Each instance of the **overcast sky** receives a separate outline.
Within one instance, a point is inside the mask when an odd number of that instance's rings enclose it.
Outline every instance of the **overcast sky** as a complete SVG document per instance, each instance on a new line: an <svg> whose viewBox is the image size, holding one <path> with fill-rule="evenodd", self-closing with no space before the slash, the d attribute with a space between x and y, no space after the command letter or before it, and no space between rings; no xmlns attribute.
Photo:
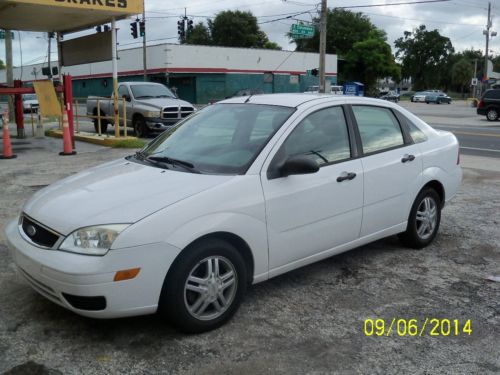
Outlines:
<svg viewBox="0 0 500 375"><path fill-rule="evenodd" d="M296 21L290 19L273 22L268 21L282 18L291 13L309 12L293 18L310 21L317 11L319 0L180 0L173 1L157 0L146 0L147 31L148 39L152 43L166 42L177 43L177 22L187 6L187 15L196 22L203 21L223 10L236 10L251 11L258 19L261 29L266 32L270 40L276 42L286 50L293 50L296 46L290 43L285 34ZM482 32L486 25L488 0L452 0L446 2L364 8L351 8L352 11L359 11L367 15L376 26L386 31L389 42L394 51L393 41L402 35L405 30L411 30L421 24L425 24L429 30L438 29L441 34L450 38L456 51L471 48L485 50L485 37ZM45 62L47 58L47 39L44 33L21 32L21 39L16 31L14 43L14 63L17 67L22 61L23 65ZM423 0L328 0L328 7L348 7L372 4L386 4L406 2L417 2ZM130 19L118 22L119 29L118 40L122 49L141 45L138 38L135 45L130 33L129 27ZM492 0L493 30L500 32L500 0ZM490 53L500 55L500 35L491 39L490 46ZM0 59L5 60L4 42L0 42ZM51 59L58 58L55 53Z"/></svg>

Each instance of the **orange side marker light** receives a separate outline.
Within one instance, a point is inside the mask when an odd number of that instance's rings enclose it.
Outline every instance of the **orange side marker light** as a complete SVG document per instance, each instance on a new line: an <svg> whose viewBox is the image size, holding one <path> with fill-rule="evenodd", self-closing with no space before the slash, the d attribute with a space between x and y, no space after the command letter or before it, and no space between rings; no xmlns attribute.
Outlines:
<svg viewBox="0 0 500 375"><path fill-rule="evenodd" d="M132 279L136 277L139 273L140 272L140 268L132 268L134 269L121 270L116 272L115 276L113 281L120 281Z"/></svg>

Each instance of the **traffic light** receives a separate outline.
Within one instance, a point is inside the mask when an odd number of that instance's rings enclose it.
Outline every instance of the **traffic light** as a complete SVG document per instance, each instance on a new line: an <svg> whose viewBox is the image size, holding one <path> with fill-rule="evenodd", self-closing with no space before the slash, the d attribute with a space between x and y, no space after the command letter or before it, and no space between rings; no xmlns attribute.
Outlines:
<svg viewBox="0 0 500 375"><path fill-rule="evenodd" d="M192 32L194 27L193 26L193 20L191 19L190 18L187 22L187 29L188 33L191 33Z"/></svg>
<svg viewBox="0 0 500 375"><path fill-rule="evenodd" d="M178 26L178 33L181 38L183 38L185 34L184 23L184 19L182 19L177 22Z"/></svg>
<svg viewBox="0 0 500 375"><path fill-rule="evenodd" d="M138 32L137 23L135 22L133 22L130 24L131 34L134 39L138 38Z"/></svg>
<svg viewBox="0 0 500 375"><path fill-rule="evenodd" d="M314 76L318 76L319 71L317 70L319 69L315 68L311 70L311 75Z"/></svg>
<svg viewBox="0 0 500 375"><path fill-rule="evenodd" d="M139 26L140 36L143 37L145 36L145 20L141 20L143 21L140 21Z"/></svg>

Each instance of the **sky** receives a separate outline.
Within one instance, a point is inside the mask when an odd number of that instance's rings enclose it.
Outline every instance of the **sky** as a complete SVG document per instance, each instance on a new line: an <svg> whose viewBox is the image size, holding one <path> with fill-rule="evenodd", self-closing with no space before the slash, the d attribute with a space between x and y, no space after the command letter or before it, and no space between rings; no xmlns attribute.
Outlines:
<svg viewBox="0 0 500 375"><path fill-rule="evenodd" d="M436 29L443 35L450 38L456 51L473 48L485 51L485 37L482 32L486 28L488 0L453 0L434 3L395 5L388 4L407 2L417 2L423 0L328 0L328 8L387 4L383 6L349 8L350 10L366 14L375 25L387 33L388 41L395 52L393 41L404 35L404 31L410 31L424 23L428 30ZM161 42L178 43L177 32L177 22L184 12L197 23L201 21L206 23L207 18L213 18L218 12L226 10L239 10L252 12L257 18L261 28L268 36L270 40L276 42L285 50L294 50L295 46L285 35L290 29L291 25L299 20L310 21L318 12L320 0L178 0L174 1L158 0L145 0L148 43L156 44ZM47 34L31 32L16 32L13 47L15 66L47 62ZM500 56L500 0L492 0L492 30L498 31L499 35L490 40L490 54ZM119 48L140 47L142 39L132 39L129 27L130 19L117 22L119 29L118 36ZM5 47L0 40L0 59L5 60ZM291 15L294 19L276 20ZM53 53L52 60L57 59L57 54ZM96 31L92 30L86 34Z"/></svg>

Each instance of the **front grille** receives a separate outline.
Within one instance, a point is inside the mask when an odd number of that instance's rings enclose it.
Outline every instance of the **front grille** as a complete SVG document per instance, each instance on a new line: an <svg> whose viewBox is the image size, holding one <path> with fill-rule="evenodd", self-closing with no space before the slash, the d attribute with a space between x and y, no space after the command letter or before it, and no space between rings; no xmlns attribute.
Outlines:
<svg viewBox="0 0 500 375"><path fill-rule="evenodd" d="M165 107L163 110L162 117L165 119L179 119L187 117L189 115L194 112L194 108L192 107Z"/></svg>
<svg viewBox="0 0 500 375"><path fill-rule="evenodd" d="M47 229L25 215L22 215L22 229L25 235L34 243L40 246L51 248L55 245L59 238L59 235Z"/></svg>

